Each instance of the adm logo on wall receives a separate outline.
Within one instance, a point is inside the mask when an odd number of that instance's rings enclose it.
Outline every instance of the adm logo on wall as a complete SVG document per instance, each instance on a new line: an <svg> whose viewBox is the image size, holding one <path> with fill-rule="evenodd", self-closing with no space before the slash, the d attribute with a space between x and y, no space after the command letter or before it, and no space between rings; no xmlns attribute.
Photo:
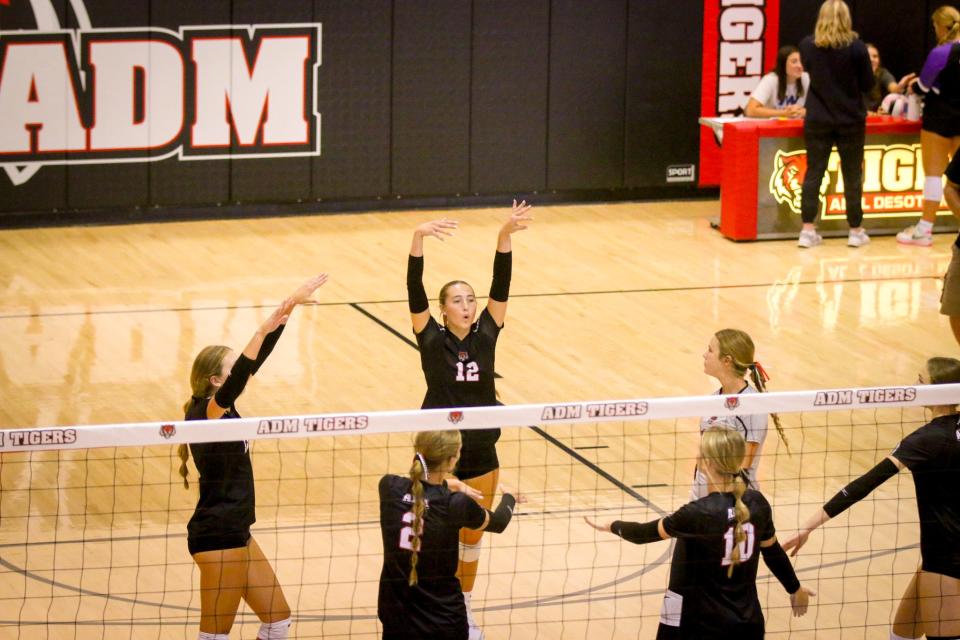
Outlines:
<svg viewBox="0 0 960 640"><path fill-rule="evenodd" d="M25 183L44 165L101 164L154 161L174 157L182 161L320 155L320 116L316 101L316 74L321 61L321 24L315 23L202 26L182 26L176 31L148 26L117 29L97 28L83 0L54 1L50 0L0 0L0 163L15 186Z"/></svg>

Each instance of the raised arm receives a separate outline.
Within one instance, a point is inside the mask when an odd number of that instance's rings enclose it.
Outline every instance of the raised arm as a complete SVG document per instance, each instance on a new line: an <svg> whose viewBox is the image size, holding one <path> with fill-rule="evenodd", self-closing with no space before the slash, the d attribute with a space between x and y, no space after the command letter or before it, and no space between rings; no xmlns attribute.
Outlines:
<svg viewBox="0 0 960 640"><path fill-rule="evenodd" d="M444 241L444 236L452 236L454 231L457 227L458 222L444 218L443 219L429 222L420 225L415 229L408 258L407 275L408 302L414 333L419 334L426 326L430 318L429 303L423 284L423 238L430 235Z"/></svg>
<svg viewBox="0 0 960 640"><path fill-rule="evenodd" d="M816 513L811 516L801 527L798 532L782 545L785 550L792 550L791 556L796 556L799 550L806 542L811 532L865 497L891 477L897 474L905 465L892 455L887 457L865 474L850 483L839 492Z"/></svg>
<svg viewBox="0 0 960 640"><path fill-rule="evenodd" d="M315 291L328 280L328 274L324 273L312 277L296 289L289 298L295 306L301 304L317 302L312 297ZM284 329L287 320L284 320L278 327L265 336L257 354L252 370L251 375L255 375L271 353Z"/></svg>
<svg viewBox="0 0 960 640"><path fill-rule="evenodd" d="M498 327L502 326L505 320L510 283L512 275L512 241L511 237L514 232L524 230L528 228L527 222L532 221L533 217L528 213L532 206L523 201L519 204L513 199L513 206L510 217L501 228L498 235L498 241L494 264L493 276L487 306L488 312Z"/></svg>
<svg viewBox="0 0 960 640"><path fill-rule="evenodd" d="M232 367L230 372L213 397L209 400L207 408L207 418L212 419L218 419L233 404L243 391L247 382L257 366L257 360L263 344L266 337L282 326L287 320L295 304L291 298L287 298L261 325L250 339L243 351L237 358Z"/></svg>

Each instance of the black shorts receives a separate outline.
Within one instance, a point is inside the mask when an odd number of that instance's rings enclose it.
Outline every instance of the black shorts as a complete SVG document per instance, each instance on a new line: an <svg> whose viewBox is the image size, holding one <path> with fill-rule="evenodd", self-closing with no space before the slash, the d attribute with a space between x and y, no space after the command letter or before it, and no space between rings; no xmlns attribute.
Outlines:
<svg viewBox="0 0 960 640"><path fill-rule="evenodd" d="M944 174L950 182L960 185L960 153L955 153L952 158L945 171Z"/></svg>
<svg viewBox="0 0 960 640"><path fill-rule="evenodd" d="M188 536L188 549L191 556L201 552L247 547L251 536L249 528L245 529L247 530L234 532L223 532L211 535L195 536Z"/></svg>
<svg viewBox="0 0 960 640"><path fill-rule="evenodd" d="M948 106L937 103L932 103L928 98L925 105L921 125L922 130L934 133L943 137L948 138L960 136L960 112Z"/></svg>
<svg viewBox="0 0 960 640"><path fill-rule="evenodd" d="M960 566L956 566L956 564L947 560L936 559L930 560L923 559L921 563L921 570L927 572L945 576L955 579L960 580Z"/></svg>
<svg viewBox="0 0 960 640"><path fill-rule="evenodd" d="M496 444L502 432L498 427L494 429L462 430L461 435L463 440L460 457L455 472L456 477L462 480L466 480L484 475L499 468L499 462L496 449Z"/></svg>

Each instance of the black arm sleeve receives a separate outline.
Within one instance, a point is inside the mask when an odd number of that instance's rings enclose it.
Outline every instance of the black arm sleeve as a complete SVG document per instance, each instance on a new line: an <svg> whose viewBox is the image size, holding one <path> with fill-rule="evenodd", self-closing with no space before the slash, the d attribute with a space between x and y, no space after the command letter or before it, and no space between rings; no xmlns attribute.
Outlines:
<svg viewBox="0 0 960 640"><path fill-rule="evenodd" d="M765 562L773 575L777 578L788 594L794 594L800 587L800 583L796 575L793 567L779 542L775 542L773 545L766 547L761 546L760 550L763 556Z"/></svg>
<svg viewBox="0 0 960 640"><path fill-rule="evenodd" d="M419 313L429 308L429 302L424 288L422 279L424 264L424 257L408 256L407 279L408 302L410 313Z"/></svg>
<svg viewBox="0 0 960 640"><path fill-rule="evenodd" d="M495 512L488 512L489 520L485 531L496 533L500 533L504 531L512 518L514 507L516 502L514 497L510 494L504 494Z"/></svg>
<svg viewBox="0 0 960 640"><path fill-rule="evenodd" d="M899 470L895 464L887 458L882 461L865 474L850 483L825 504L823 508L830 518L834 518L851 506L868 495L889 478L897 474Z"/></svg>
<svg viewBox="0 0 960 640"><path fill-rule="evenodd" d="M273 331L265 336L258 353L257 358L252 367L251 375L255 375L272 351L284 329L285 324L281 324Z"/></svg>
<svg viewBox="0 0 960 640"><path fill-rule="evenodd" d="M509 291L512 274L512 252L508 252L504 253L496 251L493 270L493 276L489 296L492 299L501 302L507 302L509 295Z"/></svg>
<svg viewBox="0 0 960 640"><path fill-rule="evenodd" d="M646 544L662 540L658 530L659 519L645 523L641 523L621 521L616 521L611 524L611 531L615 534L628 541L637 544Z"/></svg>
<svg viewBox="0 0 960 640"><path fill-rule="evenodd" d="M219 407L226 408L230 408L243 391L248 380L252 374L255 363L251 360L241 353L234 364L229 375L222 386L219 388L214 397L216 403Z"/></svg>

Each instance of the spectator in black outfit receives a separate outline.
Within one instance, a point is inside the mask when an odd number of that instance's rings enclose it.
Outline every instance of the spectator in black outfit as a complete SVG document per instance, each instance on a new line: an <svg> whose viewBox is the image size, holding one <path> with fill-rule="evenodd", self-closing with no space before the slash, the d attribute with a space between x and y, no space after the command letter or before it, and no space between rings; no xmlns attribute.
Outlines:
<svg viewBox="0 0 960 640"><path fill-rule="evenodd" d="M803 66L810 75L810 89L806 104L807 113L804 123L804 138L807 151L807 171L803 183L801 209L803 227L798 242L799 247L809 248L819 244L823 240L816 232L814 223L820 206L820 188L831 150L835 143L840 156L849 231L848 246L857 247L868 244L869 238L862 227L862 168L866 113L862 94L871 88L874 78L867 48L853 30L849 8L843 0L827 0L821 5L814 35L803 39L799 45Z"/></svg>
<svg viewBox="0 0 960 640"><path fill-rule="evenodd" d="M796 534L783 544L785 550L793 549L794 556L805 543L812 531L858 502L905 467L912 471L919 517L921 563L901 598L890 633L891 640L906 640L925 636L929 640L946 640L960 637L960 539L960 505L957 498L957 488L960 484L960 417L955 404L927 407L932 413L931 421L904 438L894 450L872 469L846 486L805 522ZM952 358L936 357L928 359L918 384L960 384L960 361Z"/></svg>
<svg viewBox="0 0 960 640"><path fill-rule="evenodd" d="M673 537L677 538L671 563L669 586L664 598L657 636L658 640L688 639L705 640L758 640L763 638L765 626L756 587L759 554L789 594L794 616L805 615L812 591L801 585L788 558L777 541L770 505L761 493L747 487L747 479L742 466L746 445L743 436L738 431L718 426L705 431L701 438L700 459L708 484L708 495L682 507L667 517L645 523L617 521L600 524L585 517L586 522L597 530L611 532L633 543L646 544Z"/></svg>
<svg viewBox="0 0 960 640"><path fill-rule="evenodd" d="M204 442L180 446L178 453L181 459L180 473L187 488L187 461L191 452L200 475L198 503L188 525L188 549L200 571L201 595L201 614L199 640L227 640L242 597L262 622L257 640L285 640L291 623L290 609L272 567L250 532L250 527L255 521L255 500L254 481L248 442ZM192 398L184 405L185 420L237 419L241 417L234 405L250 377L258 371L275 346L294 307L309 301L314 291L326 281L328 275L322 274L307 281L279 306L259 328L238 357L226 346L207 346L194 359L191 375Z"/></svg>

